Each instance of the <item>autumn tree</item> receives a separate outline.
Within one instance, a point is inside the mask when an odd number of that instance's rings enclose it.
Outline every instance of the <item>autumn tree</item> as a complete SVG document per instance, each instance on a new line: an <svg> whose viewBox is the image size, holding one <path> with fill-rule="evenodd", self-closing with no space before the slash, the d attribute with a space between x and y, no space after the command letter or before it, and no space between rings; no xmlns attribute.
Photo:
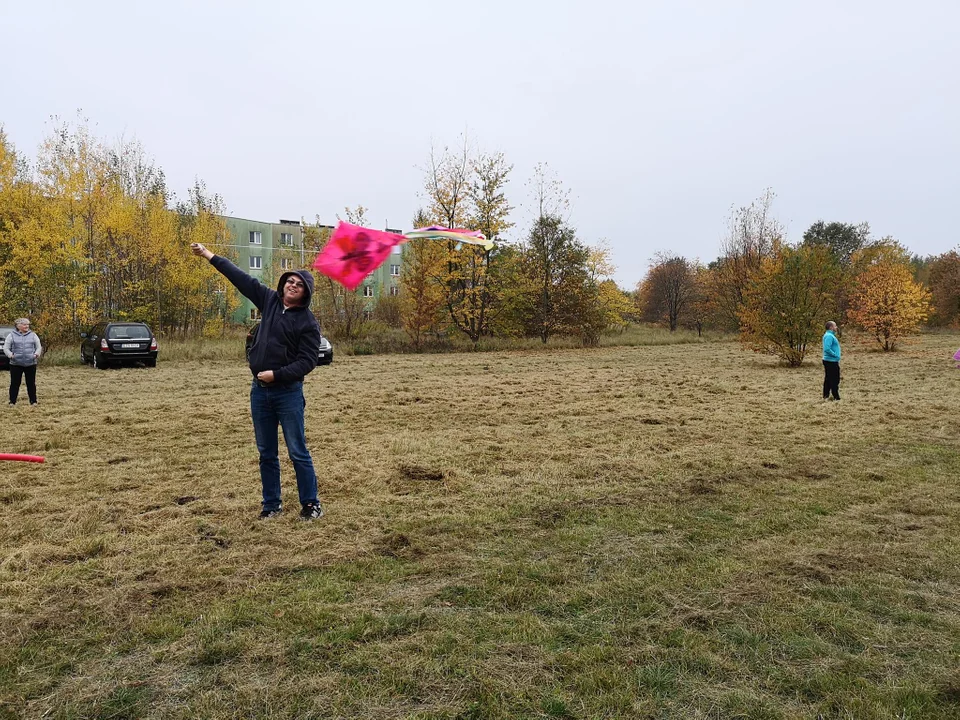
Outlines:
<svg viewBox="0 0 960 720"><path fill-rule="evenodd" d="M401 325L413 342L416 349L420 350L425 339L439 327L445 298L444 286L435 280L442 274L447 257L442 243L428 239L414 239L404 244L400 280L400 307ZM413 219L414 227L421 227L429 224L428 215L421 209Z"/></svg>
<svg viewBox="0 0 960 720"><path fill-rule="evenodd" d="M499 243L496 249L496 257L489 270L491 286L496 288L495 301L487 315L488 323L488 331L491 336L506 337L524 337L527 333L527 311L531 295L528 276L525 271L523 244Z"/></svg>
<svg viewBox="0 0 960 720"><path fill-rule="evenodd" d="M872 265L884 262L904 265L910 268L911 254L907 249L892 237L887 236L878 240L874 240L866 244L852 256L850 266L852 272L855 277L860 275Z"/></svg>
<svg viewBox="0 0 960 720"><path fill-rule="evenodd" d="M930 313L930 292L914 280L908 261L900 247L894 245L871 250L872 261L859 257L860 263L869 262L857 277L851 304L850 319L869 333L885 351L894 351L903 338L916 333Z"/></svg>
<svg viewBox="0 0 960 720"><path fill-rule="evenodd" d="M627 319L632 313L632 298L618 287L613 278L616 269L609 246L603 241L599 245L589 248L587 263L588 278L597 287L597 301L599 309L599 318L600 330L617 329L622 331L627 325Z"/></svg>
<svg viewBox="0 0 960 720"><path fill-rule="evenodd" d="M442 244L446 252L446 262L438 267L434 280L443 287L446 308L451 324L476 343L482 335L489 333L491 314L497 311L502 287L495 283L498 275L490 270L495 265L502 234L513 226L508 217L512 209L504 192L512 168L501 153L479 154L472 152L465 137L462 146L455 150L431 151L430 162L425 174L425 189L430 202L426 225L435 223L450 228L470 226L497 244L491 249L449 241Z"/></svg>
<svg viewBox="0 0 960 720"><path fill-rule="evenodd" d="M909 263L914 280L928 288L930 285L930 272L933 264L936 258L932 256L923 256L916 254L912 254Z"/></svg>
<svg viewBox="0 0 960 720"><path fill-rule="evenodd" d="M598 346L603 332L611 328L624 328L624 314L629 311L628 303L612 278L616 268L612 261L610 250L604 241L598 245L586 248L585 272L581 286L576 290L580 306L577 312L577 321L570 329L578 334L583 345L589 347Z"/></svg>
<svg viewBox="0 0 960 720"><path fill-rule="evenodd" d="M850 293L857 270L853 265L854 257L867 246L871 245L870 230L869 224L865 222L855 225L850 223L834 222L826 223L819 219L803 233L803 246L822 247L829 252L843 273L843 277L837 285L837 295L835 299L835 319L842 324L846 322L850 301Z"/></svg>
<svg viewBox="0 0 960 720"><path fill-rule="evenodd" d="M694 271L693 282L693 290L688 307L687 317L689 326L697 331L698 337L702 336L704 328L714 324L712 316L712 306L708 292L710 285L710 269L698 264Z"/></svg>
<svg viewBox="0 0 960 720"><path fill-rule="evenodd" d="M776 195L768 188L759 198L750 204L733 210L730 217L728 231L722 242L720 258L713 264L709 292L712 304L712 313L728 330L737 328L746 293L759 271L764 260L775 255L782 241L784 230L782 225L774 216L772 206Z"/></svg>
<svg viewBox="0 0 960 720"><path fill-rule="evenodd" d="M782 247L776 255L764 259L754 281L746 290L744 304L740 313L741 341L755 351L775 355L790 366L797 367L802 363L809 345L821 337L823 324L833 311L837 285L841 280L841 271L830 251L821 246L804 245L798 248Z"/></svg>
<svg viewBox="0 0 960 720"><path fill-rule="evenodd" d="M509 220L512 209L505 192L513 166L507 163L502 153L481 154L473 160L473 174L469 192L470 206L470 227L481 232L495 244L490 250L467 244L460 249L463 280L455 285L454 293L448 293L448 310L455 325L476 343L482 335L490 334L490 325L504 309L503 299L508 275L498 271L498 260L504 251L506 241L503 236L515 224Z"/></svg>
<svg viewBox="0 0 960 720"><path fill-rule="evenodd" d="M528 291L525 298L526 324L529 334L536 336L545 344L550 336L559 333L576 333L585 320L585 311L591 310L589 303L595 300L587 266L589 251L576 237L575 230L558 217L547 215L537 219L522 250L525 285Z"/></svg>
<svg viewBox="0 0 960 720"><path fill-rule="evenodd" d="M826 223L822 220L818 220L809 227L803 234L803 245L822 246L827 249L841 268L845 268L849 266L855 253L869 243L870 237L870 231L869 224L865 222L857 225L839 222Z"/></svg>
<svg viewBox="0 0 960 720"><path fill-rule="evenodd" d="M605 312L601 299L601 284L604 275L613 271L606 251L593 251L577 238L575 230L565 219L569 206L569 192L545 163L539 163L527 185L531 198L531 204L536 214L526 240L519 246L520 290L516 298L527 336L539 336L543 344L554 334L578 335L585 345L596 345L606 324Z"/></svg>
<svg viewBox="0 0 960 720"><path fill-rule="evenodd" d="M402 309L400 297L397 295L390 295L385 293L381 293L376 302L373 310L372 319L389 327L394 328L402 328Z"/></svg>
<svg viewBox="0 0 960 720"><path fill-rule="evenodd" d="M687 320L692 308L697 290L696 280L697 264L679 256L670 256L665 253L658 253L652 262L646 277L640 284L638 289L642 308L642 316L646 320L666 325L673 333L681 323Z"/></svg>
<svg viewBox="0 0 960 720"><path fill-rule="evenodd" d="M180 251L194 242L217 248L217 253L232 260L236 258L236 250L227 246L230 235L223 218L224 206L222 198L208 190L202 181L198 180L188 190L187 199L176 204L176 231L175 247L165 251L160 279L162 295L169 299L158 310L157 324L179 334L191 334L197 331L212 334L224 332L240 302L237 290L207 263L197 263L191 254Z"/></svg>
<svg viewBox="0 0 960 720"><path fill-rule="evenodd" d="M956 327L960 326L960 253L955 250L936 257L930 264L929 271L929 284L934 312L932 319L937 325Z"/></svg>
<svg viewBox="0 0 960 720"><path fill-rule="evenodd" d="M0 235L0 303L6 311L32 316L49 344L75 339L77 330L101 318L145 320L158 333L205 331L217 307L228 309L236 294L217 296L213 269L195 263L184 250L190 240L214 246L225 244L226 227L222 217L222 202L198 182L187 201L172 208L173 198L166 188L163 174L138 143L120 141L110 147L92 135L84 120L74 125L58 122L42 144L34 173L28 173L20 161L17 179L1 204L14 208L16 212L0 211L6 217ZM221 328L226 316L218 316Z"/></svg>
<svg viewBox="0 0 960 720"><path fill-rule="evenodd" d="M36 188L29 175L29 169L25 158L19 154L0 126L0 313L6 318L16 317L20 309L24 307L14 260L24 223L37 221L33 214L37 197Z"/></svg>

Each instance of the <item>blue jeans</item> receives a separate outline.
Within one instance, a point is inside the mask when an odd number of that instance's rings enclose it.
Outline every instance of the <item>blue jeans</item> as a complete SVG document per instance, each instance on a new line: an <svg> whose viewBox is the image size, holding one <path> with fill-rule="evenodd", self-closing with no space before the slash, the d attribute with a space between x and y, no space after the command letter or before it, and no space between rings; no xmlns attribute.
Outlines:
<svg viewBox="0 0 960 720"><path fill-rule="evenodd" d="M275 510L281 508L280 466L278 452L278 425L282 428L286 446L296 474L300 505L317 502L317 480L312 458L306 446L304 414L305 404L302 382L284 386L260 386L255 379L251 387L251 412L260 459L259 463L261 476L264 510Z"/></svg>

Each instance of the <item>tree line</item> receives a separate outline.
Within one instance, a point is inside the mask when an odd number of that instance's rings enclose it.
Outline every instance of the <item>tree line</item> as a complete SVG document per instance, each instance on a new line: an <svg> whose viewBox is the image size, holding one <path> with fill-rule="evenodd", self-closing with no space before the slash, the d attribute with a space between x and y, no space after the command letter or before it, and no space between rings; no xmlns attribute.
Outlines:
<svg viewBox="0 0 960 720"><path fill-rule="evenodd" d="M796 245L788 243L772 209L773 192L732 212L719 258L707 264L670 253L657 253L645 278L630 292L617 287L609 247L584 243L570 221L569 192L546 163L537 165L526 184L527 228L518 234L515 211L506 194L514 169L502 153L477 151L464 137L456 147L433 148L424 165L420 207L410 220L413 227L435 224L480 230L496 243L491 250L446 241L416 240L405 243L398 295L380 292L375 303L360 290L351 293L327 278L318 277L314 308L327 334L355 340L379 325L402 329L416 348L459 334L477 344L483 337L575 337L586 346L598 344L601 334L639 320L676 328L736 330L748 346L798 365L827 317L865 328L887 350L924 323L956 327L960 321L960 257L955 250L933 258L916 258L892 238L872 239L868 225L815 222ZM137 142L121 141L111 145L94 137L85 123L57 123L43 142L33 163L17 151L0 127L0 317L31 316L49 344L72 341L78 331L103 318L144 320L160 334L198 335L223 332L240 299L219 275L185 251L192 241L232 251L221 198L197 181L182 200L167 189L163 172ZM318 221L303 224L307 267L328 240L330 229ZM344 220L367 226L365 207L346 208Z"/></svg>
<svg viewBox="0 0 960 720"><path fill-rule="evenodd" d="M658 253L634 294L641 319L669 327L710 328L738 332L743 343L756 351L779 356L787 365L799 366L810 348L817 346L827 319L859 328L886 352L925 326L960 328L960 254L955 250L924 259L913 255L892 237L872 238L868 223L816 222L806 230L800 243L787 243L784 229L771 211L775 194L768 189L758 200L733 210L719 257L708 264L667 253Z"/></svg>
<svg viewBox="0 0 960 720"><path fill-rule="evenodd" d="M0 318L31 317L49 345L74 341L78 331L103 318L146 321L161 334L191 334L219 332L238 300L216 276L184 252L191 242L226 244L227 229L222 217L222 200L197 182L180 202L167 190L162 170L151 161L138 143L121 141L111 146L92 136L86 124L58 123L41 145L36 161L31 165L0 128Z"/></svg>

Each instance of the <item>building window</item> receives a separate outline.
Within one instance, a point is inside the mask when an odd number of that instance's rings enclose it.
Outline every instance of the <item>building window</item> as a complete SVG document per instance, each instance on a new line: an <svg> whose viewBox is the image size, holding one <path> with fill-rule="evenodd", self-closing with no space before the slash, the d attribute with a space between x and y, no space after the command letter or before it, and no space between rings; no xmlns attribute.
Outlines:
<svg viewBox="0 0 960 720"><path fill-rule="evenodd" d="M250 231L249 236L249 240L250 244L258 244L256 245L262 244L262 236L260 231Z"/></svg>
<svg viewBox="0 0 960 720"><path fill-rule="evenodd" d="M399 276L400 274L400 265L391 264L390 267L390 272L391 276Z"/></svg>
<svg viewBox="0 0 960 720"><path fill-rule="evenodd" d="M293 246L293 233L280 233L280 240L282 245Z"/></svg>
<svg viewBox="0 0 960 720"><path fill-rule="evenodd" d="M399 287L393 284L390 288L390 294L391 296L395 296L399 295Z"/></svg>
<svg viewBox="0 0 960 720"><path fill-rule="evenodd" d="M364 320L371 320L373 317L373 312L370 310L364 310L363 312L363 316Z"/></svg>
<svg viewBox="0 0 960 720"><path fill-rule="evenodd" d="M250 269L262 269L262 256L250 256L249 261L249 265Z"/></svg>
<svg viewBox="0 0 960 720"><path fill-rule="evenodd" d="M256 307L252 307L251 309L250 307L250 320L258 320L260 317L259 311Z"/></svg>
<svg viewBox="0 0 960 720"><path fill-rule="evenodd" d="M373 287L369 285L365 285L363 289L363 297L374 297Z"/></svg>
<svg viewBox="0 0 960 720"><path fill-rule="evenodd" d="M290 258L284 258L286 257L280 259L280 266L282 270L287 270L292 268L292 262Z"/></svg>

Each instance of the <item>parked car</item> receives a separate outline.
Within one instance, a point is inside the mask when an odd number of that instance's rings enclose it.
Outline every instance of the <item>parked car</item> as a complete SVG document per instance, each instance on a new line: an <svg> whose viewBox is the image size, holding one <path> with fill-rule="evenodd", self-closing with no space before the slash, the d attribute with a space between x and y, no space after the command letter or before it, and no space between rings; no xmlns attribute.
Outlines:
<svg viewBox="0 0 960 720"><path fill-rule="evenodd" d="M9 369L9 359L3 351L4 343L7 335L14 330L13 326L2 325L0 328L0 369Z"/></svg>
<svg viewBox="0 0 960 720"><path fill-rule="evenodd" d="M333 361L333 349L332 345L325 337L321 335L321 339L318 356L318 365L330 365ZM258 320L247 332L245 344L245 352L247 360L249 361L250 352L260 326Z"/></svg>
<svg viewBox="0 0 960 720"><path fill-rule="evenodd" d="M91 327L89 331L81 334L80 358L82 363L92 363L95 368L105 369L111 366L132 362L142 362L148 367L156 367L158 352L158 343L150 328L143 322L102 322Z"/></svg>

